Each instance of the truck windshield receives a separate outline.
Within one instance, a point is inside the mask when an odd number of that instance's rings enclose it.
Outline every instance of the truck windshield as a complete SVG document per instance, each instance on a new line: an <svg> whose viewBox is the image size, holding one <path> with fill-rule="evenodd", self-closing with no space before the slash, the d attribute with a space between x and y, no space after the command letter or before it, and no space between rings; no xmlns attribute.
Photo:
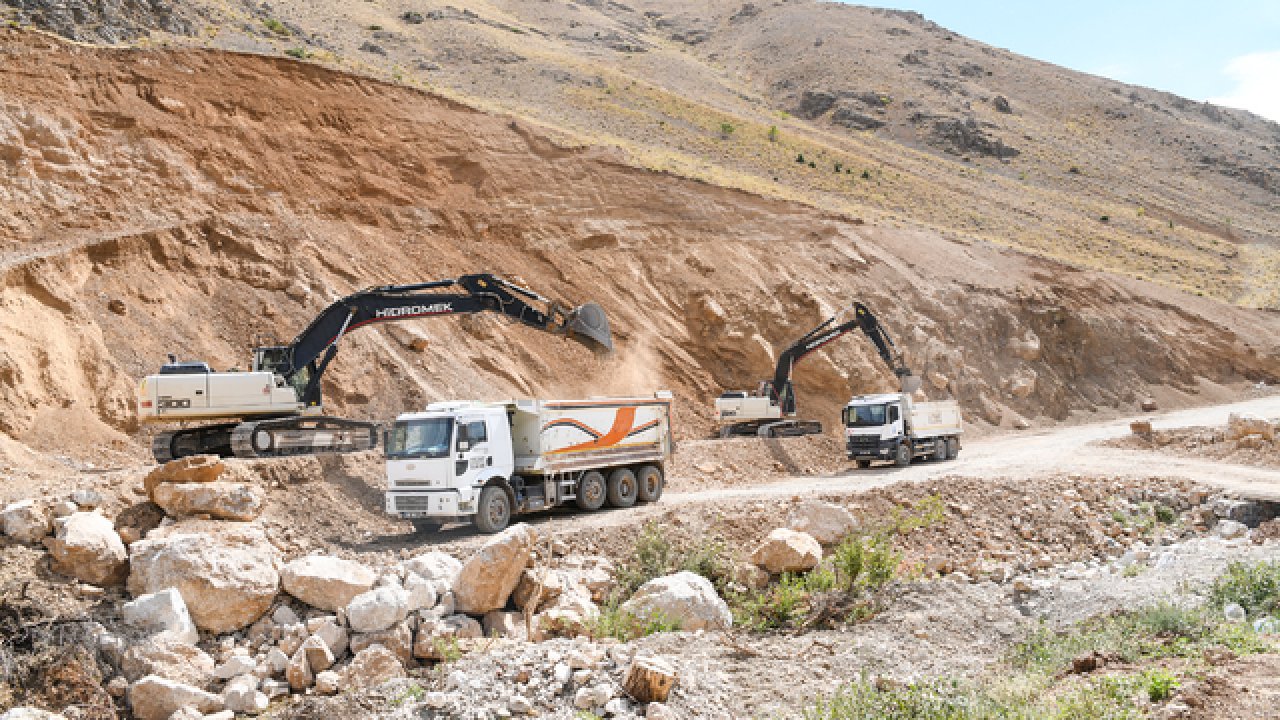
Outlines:
<svg viewBox="0 0 1280 720"><path fill-rule="evenodd" d="M386 446L386 457L444 458L448 456L453 425L453 418L430 418L395 423L388 436Z"/></svg>
<svg viewBox="0 0 1280 720"><path fill-rule="evenodd" d="M886 424L886 405L872 405L854 406L848 409L847 416L847 426L854 427L880 426Z"/></svg>

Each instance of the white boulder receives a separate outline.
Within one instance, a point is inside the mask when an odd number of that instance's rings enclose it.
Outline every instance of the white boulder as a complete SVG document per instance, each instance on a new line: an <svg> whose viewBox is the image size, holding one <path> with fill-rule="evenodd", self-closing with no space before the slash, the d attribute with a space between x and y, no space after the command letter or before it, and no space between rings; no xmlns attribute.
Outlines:
<svg viewBox="0 0 1280 720"><path fill-rule="evenodd" d="M370 590L376 579L374 572L362 563L327 556L311 555L287 563L281 572L282 583L286 592L306 604L327 611L334 612L348 605L357 596Z"/></svg>
<svg viewBox="0 0 1280 720"><path fill-rule="evenodd" d="M357 596L349 603L346 609L347 622L353 632L361 633L376 632L388 629L407 618L409 610L409 595L405 590L397 586L389 586L368 591Z"/></svg>
<svg viewBox="0 0 1280 720"><path fill-rule="evenodd" d="M835 545L857 528L857 523L854 517L846 508L827 502L815 500L806 500L794 508L790 514L787 525L789 529L810 535L822 545Z"/></svg>
<svg viewBox="0 0 1280 720"><path fill-rule="evenodd" d="M184 706L192 706L207 714L223 710L223 698L195 687L156 676L147 676L132 685L127 696L136 720L166 720Z"/></svg>
<svg viewBox="0 0 1280 720"><path fill-rule="evenodd" d="M442 594L447 591L452 590L463 565L459 560L445 553L437 551L430 551L406 561L403 566L407 572L416 574L436 585L437 594Z"/></svg>
<svg viewBox="0 0 1280 720"><path fill-rule="evenodd" d="M346 686L352 689L373 688L393 679L401 677L405 674L403 666L393 653L379 645L373 645L358 653L346 668L343 674Z"/></svg>
<svg viewBox="0 0 1280 720"><path fill-rule="evenodd" d="M678 624L680 629L691 631L702 629L727 629L732 626L732 615L727 604L717 593L709 580L692 572L683 571L675 574L654 579L642 585L632 597L620 607L622 611L641 620L656 620Z"/></svg>
<svg viewBox="0 0 1280 720"><path fill-rule="evenodd" d="M52 532L52 525L46 510L29 498L7 505L0 513L0 527L5 535L11 537L20 542L29 543L38 542Z"/></svg>
<svg viewBox="0 0 1280 720"><path fill-rule="evenodd" d="M239 483L213 482L209 483L165 483L156 487L153 494L154 500L168 515L178 517L200 515L207 515L215 519L246 522L254 520L261 514L263 502L253 486Z"/></svg>
<svg viewBox="0 0 1280 720"><path fill-rule="evenodd" d="M1275 427L1266 419L1256 415L1245 413L1231 413L1228 418L1227 437L1232 440L1239 440L1251 436L1258 436L1268 441L1275 441Z"/></svg>
<svg viewBox="0 0 1280 720"><path fill-rule="evenodd" d="M223 691L222 698L226 709L237 714L257 715L265 711L269 704L269 700L265 693L259 691L259 683L257 678L251 675L240 675L229 681Z"/></svg>
<svg viewBox="0 0 1280 720"><path fill-rule="evenodd" d="M784 528L778 528L769 534L763 543L754 550L749 560L773 574L811 570L822 561L822 548L818 541L808 534Z"/></svg>
<svg viewBox="0 0 1280 720"><path fill-rule="evenodd" d="M155 676L198 687L204 687L211 679L215 666L213 659L201 649L191 644L170 640L159 639L145 641L131 645L123 654L120 665L122 673L131 683L147 676Z"/></svg>
<svg viewBox="0 0 1280 720"><path fill-rule="evenodd" d="M492 538L475 554L464 563L454 588L457 611L465 613L480 615L504 607L518 583L537 540L536 531L529 525L521 523L507 529Z"/></svg>
<svg viewBox="0 0 1280 720"><path fill-rule="evenodd" d="M96 585L117 585L123 582L129 571L129 560L127 551L110 520L97 513L77 512L66 518L58 530L56 537L44 540L52 558L53 571Z"/></svg>
<svg viewBox="0 0 1280 720"><path fill-rule="evenodd" d="M193 645L199 641L198 631L179 592L172 587L156 593L142 595L122 607L122 617L125 623L146 633L155 638L170 639Z"/></svg>
<svg viewBox="0 0 1280 720"><path fill-rule="evenodd" d="M221 523L222 528L217 535L202 533L180 533L141 540L132 545L132 570L128 582L128 590L136 596L175 587L182 596L197 627L208 632L219 634L242 629L262 616L273 605L279 586L279 576L276 570L277 552L260 527L251 524Z"/></svg>

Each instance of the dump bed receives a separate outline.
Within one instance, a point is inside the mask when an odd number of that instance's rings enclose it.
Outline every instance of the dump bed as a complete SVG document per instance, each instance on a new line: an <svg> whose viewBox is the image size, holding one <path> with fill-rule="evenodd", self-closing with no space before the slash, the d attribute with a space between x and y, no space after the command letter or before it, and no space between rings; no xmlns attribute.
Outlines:
<svg viewBox="0 0 1280 720"><path fill-rule="evenodd" d="M911 417L911 428L913 436L917 438L925 438L943 436L954 436L962 433L962 424L959 406L955 401L939 401L935 402L914 402L910 403Z"/></svg>
<svg viewBox="0 0 1280 720"><path fill-rule="evenodd" d="M516 472L524 474L544 474L643 463L663 463L671 453L670 413L671 392L659 392L650 397L596 398L585 400L517 400L512 403L511 430Z"/></svg>

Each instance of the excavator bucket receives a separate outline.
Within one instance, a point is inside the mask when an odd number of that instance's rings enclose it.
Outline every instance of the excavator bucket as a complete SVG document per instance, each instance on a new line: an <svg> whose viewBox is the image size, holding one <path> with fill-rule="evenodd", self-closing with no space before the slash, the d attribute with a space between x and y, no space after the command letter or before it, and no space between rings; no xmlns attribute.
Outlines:
<svg viewBox="0 0 1280 720"><path fill-rule="evenodd" d="M566 324L570 337L587 346L597 351L611 352L613 348L610 327L604 310L598 303L588 302L576 308L569 313Z"/></svg>

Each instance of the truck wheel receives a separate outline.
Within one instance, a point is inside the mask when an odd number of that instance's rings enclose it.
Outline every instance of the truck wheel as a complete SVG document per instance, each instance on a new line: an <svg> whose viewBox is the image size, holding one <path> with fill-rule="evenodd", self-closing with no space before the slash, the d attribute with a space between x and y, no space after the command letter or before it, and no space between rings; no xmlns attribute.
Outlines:
<svg viewBox="0 0 1280 720"><path fill-rule="evenodd" d="M483 489L479 497L477 513L474 518L475 525L482 533L491 534L499 532L506 528L509 522L511 514L510 500L506 492L501 486L492 485Z"/></svg>
<svg viewBox="0 0 1280 720"><path fill-rule="evenodd" d="M959 439L955 437L951 437L946 439L946 456L948 460L953 460L957 458L960 448Z"/></svg>
<svg viewBox="0 0 1280 720"><path fill-rule="evenodd" d="M649 503L658 501L664 491L664 478L662 472L658 467L651 465L645 465L640 468L636 474L638 490L637 495L639 502Z"/></svg>
<svg viewBox="0 0 1280 720"><path fill-rule="evenodd" d="M937 461L942 461L948 458L948 441L944 438L937 438L935 442L934 450L932 454L932 460Z"/></svg>
<svg viewBox="0 0 1280 720"><path fill-rule="evenodd" d="M638 488L636 476L629 468L619 468L612 471L608 479L607 492L607 501L611 507L622 508L632 507L636 502L638 495Z"/></svg>
<svg viewBox="0 0 1280 720"><path fill-rule="evenodd" d="M606 497L605 477L598 471L589 471L583 475L578 485L575 502L580 509L592 511L600 509L604 504Z"/></svg>
<svg viewBox="0 0 1280 720"><path fill-rule="evenodd" d="M906 467L910 465L912 458L912 450L908 442L903 442L898 445L894 461L895 466L900 467Z"/></svg>
<svg viewBox="0 0 1280 720"><path fill-rule="evenodd" d="M863 469L869 468L871 465L871 460L869 459L861 458L856 460L856 464L858 468Z"/></svg>

